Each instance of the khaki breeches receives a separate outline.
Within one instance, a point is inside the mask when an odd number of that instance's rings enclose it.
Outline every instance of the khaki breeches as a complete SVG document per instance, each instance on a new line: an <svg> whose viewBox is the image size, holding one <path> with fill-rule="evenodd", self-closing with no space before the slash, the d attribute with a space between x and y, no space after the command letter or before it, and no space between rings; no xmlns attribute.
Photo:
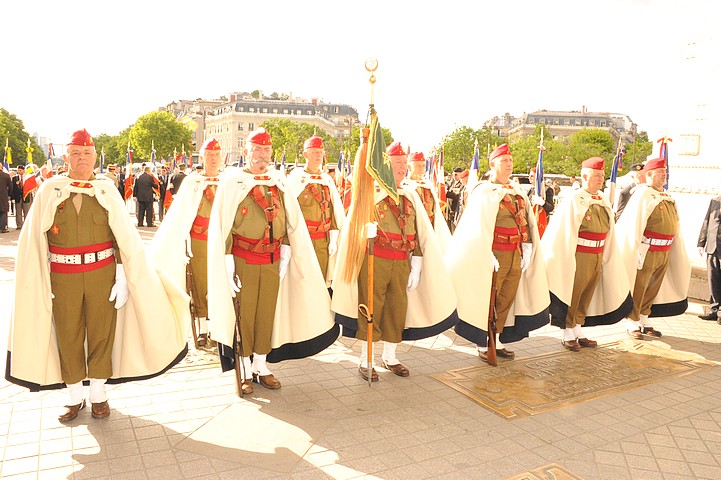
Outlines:
<svg viewBox="0 0 721 480"><path fill-rule="evenodd" d="M651 307L655 298L659 291L665 275L669 260L670 251L648 251L646 255L642 269L637 272L632 295L634 306L632 311L628 318L637 321L640 319L640 315L649 315L651 311Z"/></svg>
<svg viewBox="0 0 721 480"><path fill-rule="evenodd" d="M112 377L112 350L114 342L117 313L113 302L109 301L111 289L115 281L116 266L114 262L99 269L83 273L65 274L51 272L51 287L54 297L52 307L59 352L62 379L67 384L77 383L86 378L106 379ZM87 359L85 347L87 339Z"/></svg>
<svg viewBox="0 0 721 480"><path fill-rule="evenodd" d="M391 260L374 257L373 300L373 341L386 341L392 343L401 343L407 310L407 285L410 272L410 262L406 260ZM359 304L368 304L368 256L366 255L362 265L358 279L358 294ZM367 319L359 313L358 322L358 329L356 338L367 341Z"/></svg>
<svg viewBox="0 0 721 480"><path fill-rule="evenodd" d="M241 281L241 287L240 292L236 294L240 303L242 351L241 356L249 356L253 353L266 354L271 351L271 340L278 293L280 283L278 258L273 264L258 265L246 263L244 259L234 256L235 270Z"/></svg>
<svg viewBox="0 0 721 480"><path fill-rule="evenodd" d="M508 314L515 299L522 272L520 266L521 253L517 250L509 251L493 250L493 253L496 257L500 266L497 273L496 288L496 302L495 302L497 322L496 323L498 333L502 332L506 322Z"/></svg>
<svg viewBox="0 0 721 480"><path fill-rule="evenodd" d="M566 328L572 328L577 325L584 325L588 307L593 297L594 292L601 275L601 266L603 258L603 254L575 252L575 257L576 265L571 302L566 317Z"/></svg>
<svg viewBox="0 0 721 480"><path fill-rule="evenodd" d="M197 317L208 317L208 309L207 296L208 292L207 275L207 241L199 240L191 237L191 247L193 255L190 259L190 266L193 276L193 284L192 295Z"/></svg>

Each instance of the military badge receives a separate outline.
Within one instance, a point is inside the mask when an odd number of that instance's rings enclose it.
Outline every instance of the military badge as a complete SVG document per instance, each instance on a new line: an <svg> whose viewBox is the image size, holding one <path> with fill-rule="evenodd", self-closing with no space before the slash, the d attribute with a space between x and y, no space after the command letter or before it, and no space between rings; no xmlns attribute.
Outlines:
<svg viewBox="0 0 721 480"><path fill-rule="evenodd" d="M240 211L241 215L245 216L246 215L248 211L247 207L242 207Z"/></svg>
<svg viewBox="0 0 721 480"><path fill-rule="evenodd" d="M54 224L52 228L51 227L51 232L56 235L59 233L59 226L58 228L57 224Z"/></svg>

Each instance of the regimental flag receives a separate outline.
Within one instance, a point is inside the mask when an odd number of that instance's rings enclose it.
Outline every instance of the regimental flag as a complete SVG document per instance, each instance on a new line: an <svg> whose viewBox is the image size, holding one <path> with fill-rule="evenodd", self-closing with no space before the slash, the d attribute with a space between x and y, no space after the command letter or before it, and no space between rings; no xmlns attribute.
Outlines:
<svg viewBox="0 0 721 480"><path fill-rule="evenodd" d="M44 178L51 178L54 174L53 169L52 158L54 155L54 151L52 143L48 143L48 153L47 160L45 166L41 170Z"/></svg>
<svg viewBox="0 0 721 480"><path fill-rule="evenodd" d="M541 130L541 138L539 146L537 147L539 151L538 158L536 166L535 179L535 189L536 195L541 196L545 201L546 195L546 190L543 182L544 178L543 155L546 148L543 144L543 130Z"/></svg>
<svg viewBox="0 0 721 480"><path fill-rule="evenodd" d="M8 172L10 168L9 165L12 164L12 149L9 145L9 139L6 139L6 145L4 150L3 163L3 167L7 173Z"/></svg>
<svg viewBox="0 0 721 480"><path fill-rule="evenodd" d="M286 172L286 152L284 149L283 152L281 160L281 164L280 168L283 174L287 173Z"/></svg>
<svg viewBox="0 0 721 480"><path fill-rule="evenodd" d="M660 147L659 157L664 158L666 167L666 182L663 189L668 190L669 176L670 168L669 164L668 147L668 143L672 141L672 139L666 136L665 136L660 139L656 142L661 144Z"/></svg>
<svg viewBox="0 0 721 480"><path fill-rule="evenodd" d="M40 169L36 165L29 163L25 168L25 178L23 184L23 201L38 187L40 181L41 173Z"/></svg>
<svg viewBox="0 0 721 480"><path fill-rule="evenodd" d="M28 137L26 150L27 154L27 164L31 164L33 162L33 158L32 154L34 150L35 149L31 147L31 143L30 138L29 139Z"/></svg>
<svg viewBox="0 0 721 480"><path fill-rule="evenodd" d="M610 178L609 183L609 201L613 207L615 203L615 191L617 183L618 172L622 169L622 161L623 157L626 153L625 148L621 146L621 139L619 139L619 144L617 150L616 156L614 158L611 170Z"/></svg>
<svg viewBox="0 0 721 480"><path fill-rule="evenodd" d="M134 181L135 179L132 173L133 150L130 148L130 144L129 142L126 152L126 175L124 189L124 197L126 201L132 197L133 193Z"/></svg>
<svg viewBox="0 0 721 480"><path fill-rule="evenodd" d="M182 163L188 165L188 161L186 153L183 144L181 152L181 157Z"/></svg>
<svg viewBox="0 0 721 480"><path fill-rule="evenodd" d="M366 162L366 170L371 177L377 182L396 203L400 202L396 183L389 158L386 152L386 146L381 127L375 109L371 107L370 112L371 118L369 142L368 146Z"/></svg>

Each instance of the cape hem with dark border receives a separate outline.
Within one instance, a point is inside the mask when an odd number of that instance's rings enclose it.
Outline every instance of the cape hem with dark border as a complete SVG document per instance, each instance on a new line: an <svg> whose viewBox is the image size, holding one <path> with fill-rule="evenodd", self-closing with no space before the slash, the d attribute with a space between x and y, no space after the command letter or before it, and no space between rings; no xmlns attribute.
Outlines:
<svg viewBox="0 0 721 480"><path fill-rule="evenodd" d="M585 327L590 327L602 325L611 325L616 323L627 316L633 310L633 300L629 292L629 294L619 307L613 311L602 315L591 316L587 316L583 325ZM551 293L551 304L550 308L552 325L561 328L566 328L566 319L569 306L562 302L558 297Z"/></svg>
<svg viewBox="0 0 721 480"><path fill-rule="evenodd" d="M688 299L686 298L681 301L663 304L653 304L651 310L649 317L666 317L677 316L685 313L688 307Z"/></svg>
<svg viewBox="0 0 721 480"><path fill-rule="evenodd" d="M7 357L5 379L14 384L25 387L34 392L45 390L61 389L66 387L66 383L58 383L47 385L41 385L13 377L10 373L11 357L11 352L7 351ZM170 364L158 372L142 376L132 377L111 378L107 380L106 384L117 384L135 381L146 380L160 375L164 373L184 359L188 351L187 343L183 349ZM87 386L89 383L89 379L82 382Z"/></svg>
<svg viewBox="0 0 721 480"><path fill-rule="evenodd" d="M459 318L455 309L452 314L442 321L436 324L421 328L407 328L402 331L402 340L407 341L419 340L437 335L449 329L454 326L459 322ZM336 313L335 319L336 323L342 326L342 335L345 337L356 338L358 327L358 319L349 317Z"/></svg>
<svg viewBox="0 0 721 480"><path fill-rule="evenodd" d="M547 308L537 314L526 316L515 316L515 325L511 327L505 327L499 338L502 343L511 343L519 341L529 336L530 332L549 324L549 309ZM487 346L488 335L487 331L469 324L465 322L461 319L455 327L455 332L460 336L471 342L483 347Z"/></svg>
<svg viewBox="0 0 721 480"><path fill-rule="evenodd" d="M335 323L328 331L318 336L311 339L296 343L285 344L277 348L271 350L268 354L266 360L271 363L277 363L281 361L306 358L321 352L334 343L337 339L339 335L339 327ZM223 372L234 369L234 350L229 346L218 343L218 346L221 368Z"/></svg>

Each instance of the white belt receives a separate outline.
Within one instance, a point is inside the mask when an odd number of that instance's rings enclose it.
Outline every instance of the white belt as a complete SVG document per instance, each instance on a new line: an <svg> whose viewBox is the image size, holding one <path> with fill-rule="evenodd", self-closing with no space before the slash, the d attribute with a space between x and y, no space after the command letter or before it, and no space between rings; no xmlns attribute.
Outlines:
<svg viewBox="0 0 721 480"><path fill-rule="evenodd" d="M673 243L673 239L666 239L650 238L643 236L642 239L642 243L654 246L667 246L672 244Z"/></svg>
<svg viewBox="0 0 721 480"><path fill-rule="evenodd" d="M599 240L591 240L583 238L578 238L577 245L579 246L595 248L603 247L605 244L605 239Z"/></svg>
<svg viewBox="0 0 721 480"><path fill-rule="evenodd" d="M101 251L82 254L72 254L68 255L51 253L49 255L50 262L55 263L78 265L89 264L97 262L108 258L114 255L114 248L111 247Z"/></svg>

